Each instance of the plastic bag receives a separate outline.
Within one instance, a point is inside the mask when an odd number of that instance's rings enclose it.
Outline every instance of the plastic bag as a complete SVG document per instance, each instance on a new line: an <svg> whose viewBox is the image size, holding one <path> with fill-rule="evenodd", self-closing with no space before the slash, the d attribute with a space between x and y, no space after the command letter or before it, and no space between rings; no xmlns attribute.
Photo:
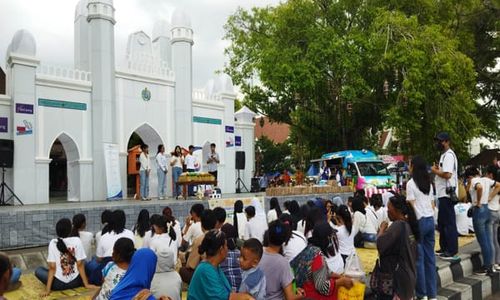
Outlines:
<svg viewBox="0 0 500 300"><path fill-rule="evenodd" d="M354 252L347 257L345 266L344 275L350 277L354 279L361 280L365 277L365 272L360 260L356 252Z"/></svg>
<svg viewBox="0 0 500 300"><path fill-rule="evenodd" d="M340 287L338 290L337 299L340 300L363 300L364 298L365 290L365 286L364 284L359 282L355 282L352 288L348 289L344 287Z"/></svg>

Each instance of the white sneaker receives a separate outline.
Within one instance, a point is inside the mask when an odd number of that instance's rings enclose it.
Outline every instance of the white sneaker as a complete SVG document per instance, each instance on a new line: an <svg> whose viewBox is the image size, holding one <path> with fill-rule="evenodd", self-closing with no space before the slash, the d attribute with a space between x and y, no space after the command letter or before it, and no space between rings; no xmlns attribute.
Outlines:
<svg viewBox="0 0 500 300"><path fill-rule="evenodd" d="M159 200L164 200L164 197L159 197Z"/></svg>
<svg viewBox="0 0 500 300"><path fill-rule="evenodd" d="M493 267L494 270L496 271L500 271L500 265L498 264L494 264Z"/></svg>

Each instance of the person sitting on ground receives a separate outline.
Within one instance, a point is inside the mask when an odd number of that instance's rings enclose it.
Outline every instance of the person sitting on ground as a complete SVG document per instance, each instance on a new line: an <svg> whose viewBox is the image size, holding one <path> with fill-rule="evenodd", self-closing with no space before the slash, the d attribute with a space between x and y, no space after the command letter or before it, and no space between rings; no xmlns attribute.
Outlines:
<svg viewBox="0 0 500 300"><path fill-rule="evenodd" d="M159 218L162 216L158 214L154 214L150 216L149 220L150 228L146 233L145 235L144 235L142 248L149 248L151 240L152 240L155 234L155 232L154 228L152 224L157 223Z"/></svg>
<svg viewBox="0 0 500 300"><path fill-rule="evenodd" d="M287 200L283 202L284 211L281 213L285 213L290 214L289 209L289 207L290 201Z"/></svg>
<svg viewBox="0 0 500 300"><path fill-rule="evenodd" d="M220 267L220 263L225 260L228 251L226 239L224 232L215 229L209 231L204 235L203 240L198 250L200 255L206 254L206 259L197 267L195 271L188 289L188 300L201 300L208 299L213 300L254 299L248 294L231 292L231 287L226 277Z"/></svg>
<svg viewBox="0 0 500 300"><path fill-rule="evenodd" d="M276 197L272 197L270 201L270 209L267 214L267 222L269 223L273 221L278 219L282 213L281 210L278 200Z"/></svg>
<svg viewBox="0 0 500 300"><path fill-rule="evenodd" d="M22 284L22 283L20 280L20 278L22 274L22 270L19 268L12 265L11 264L12 270L10 278L10 283L7 289L7 292L13 291L19 288ZM7 255L1 252L0 253L0 254Z"/></svg>
<svg viewBox="0 0 500 300"><path fill-rule="evenodd" d="M307 246L307 241L301 231L294 230L295 225L292 218L289 214L281 214L279 220L283 222L285 225L287 233L287 238L283 245L283 254L288 261L291 261L298 254Z"/></svg>
<svg viewBox="0 0 500 300"><path fill-rule="evenodd" d="M291 261L290 264L295 273L297 287L303 288L305 292L305 296L312 299L336 299L337 294L336 290L342 286L350 289L354 283L350 277L340 277L340 275L330 272L326 260L326 256L335 255L332 251L331 242L331 237L333 233L333 229L326 221L317 223L314 227L312 236L309 240L308 246Z"/></svg>
<svg viewBox="0 0 500 300"><path fill-rule="evenodd" d="M151 229L150 219L149 212L147 209L142 209L139 214L138 217L137 221L132 231L134 234L134 242L135 248L142 248L144 243L144 239L145 237L148 233L150 234L149 230Z"/></svg>
<svg viewBox="0 0 500 300"><path fill-rule="evenodd" d="M123 277L113 290L110 296L109 300L121 300L140 299L155 300L156 298L152 296L149 290L151 286L151 282L155 273L157 262L157 256L150 248L140 248L133 255L127 271ZM148 295L143 296L144 292ZM141 294L141 297L136 297Z"/></svg>
<svg viewBox="0 0 500 300"><path fill-rule="evenodd" d="M72 226L71 221L66 218L62 218L56 224L56 233L58 238L51 240L48 247L48 255L47 257L48 269L44 267L38 267L35 271L35 275L39 281L46 285L46 289L41 294L42 297L48 296L52 290L63 290L77 288L83 286L87 288L96 288L88 282L84 266L84 261L86 257L84 249L79 237L70 237Z"/></svg>
<svg viewBox="0 0 500 300"><path fill-rule="evenodd" d="M221 229L221 228L224 224L226 221L226 214L227 216L225 209L221 207L215 207L213 210L216 220L215 229Z"/></svg>
<svg viewBox="0 0 500 300"><path fill-rule="evenodd" d="M182 235L180 223L174 216L171 208L167 206L163 209L162 213L167 219L168 220L174 224L173 227L177 237L178 246L181 247L182 243Z"/></svg>
<svg viewBox="0 0 500 300"><path fill-rule="evenodd" d="M184 228L182 232L183 236L183 243L186 248L193 243L194 240L204 234L203 233L200 221L201 215L204 211L204 207L202 203L197 203L191 206L190 212L190 216L186 217Z"/></svg>
<svg viewBox="0 0 500 300"><path fill-rule="evenodd" d="M269 224L268 234L269 238L269 245L264 248L263 255L259 264L259 267L263 272L266 278L266 294L265 299L284 299L288 300L297 299L302 299L304 290L300 289L297 290L298 295L293 292L293 285L294 277L288 261L285 257L280 254L282 250L282 246L286 239L287 235L285 225L282 221L277 220Z"/></svg>
<svg viewBox="0 0 500 300"><path fill-rule="evenodd" d="M92 243L94 236L92 232L85 231L86 227L86 220L85 215L81 214L77 214L73 216L72 224L73 226L70 236L75 237L79 237L81 241L88 261L91 259L92 255L91 251Z"/></svg>
<svg viewBox="0 0 500 300"><path fill-rule="evenodd" d="M102 229L95 233L95 245L99 244L100 239L102 235L106 233L111 231L111 227L110 223L112 218L112 211L108 209L105 209L101 214L101 219Z"/></svg>
<svg viewBox="0 0 500 300"><path fill-rule="evenodd" d="M300 218L297 220L294 219L292 215L292 219L296 222L297 226L297 231L302 232L300 233L304 234L305 230L306 219L310 209L310 206L306 204L302 204L304 205L300 206Z"/></svg>
<svg viewBox="0 0 500 300"><path fill-rule="evenodd" d="M0 253L0 300L6 300L6 298L4 298L4 293L8 291L12 275L12 271L13 272L11 263L7 255L1 252Z"/></svg>
<svg viewBox="0 0 500 300"><path fill-rule="evenodd" d="M327 220L327 217L320 207L315 206L309 210L308 214L306 218L306 223L304 235L307 239L308 238L312 237L312 234L315 224L322 222Z"/></svg>
<svg viewBox="0 0 500 300"><path fill-rule="evenodd" d="M189 284L194 273L202 258L198 249L202 242L204 237L205 233L215 228L216 218L215 220L215 215L212 210L206 208L201 215L201 219L200 223L202 227L203 231L202 235L195 239L193 242L189 256L187 259L186 265L179 270L179 273L183 281L184 282Z"/></svg>
<svg viewBox="0 0 500 300"><path fill-rule="evenodd" d="M249 206L245 208L246 217L247 216L248 221L245 228L245 232L244 239L246 240L252 238L256 238L260 241L263 241L264 235L264 233L267 227L256 217L256 211L254 206Z"/></svg>
<svg viewBox="0 0 500 300"><path fill-rule="evenodd" d="M134 245L133 241L127 238L119 238L116 242L113 248L113 253L112 255L113 261L107 264L102 271L102 275L104 279L101 289L97 293L94 299L99 300L108 300L114 288L118 284L125 274L131 261L133 255L135 251Z"/></svg>
<svg viewBox="0 0 500 300"><path fill-rule="evenodd" d="M241 200L237 200L234 204L233 225L238 233L238 238L241 240L245 239L244 238L245 231L247 220L245 213L243 211L243 203Z"/></svg>
<svg viewBox="0 0 500 300"><path fill-rule="evenodd" d="M245 241L241 249L241 255L239 260L242 273L242 279L239 291L241 293L248 293L257 300L265 300L266 290L266 279L264 273L258 266L263 254L263 247L259 240L252 238Z"/></svg>
<svg viewBox="0 0 500 300"><path fill-rule="evenodd" d="M336 235L339 243L339 252L343 260L345 267L346 259L351 253L355 253L356 250L354 246L354 235L352 231L352 222L351 215L347 206L346 205L342 205L337 208L334 214L334 219L336 224L335 228L337 231Z"/></svg>
<svg viewBox="0 0 500 300"><path fill-rule="evenodd" d="M112 259L113 248L115 243L119 238L126 237L133 241L134 241L134 234L129 230L125 228L126 222L126 216L123 210L115 210L112 214L112 218L109 224L112 231L103 234L96 248L96 258L86 264L86 268L90 283L97 285L101 285L103 280L102 275L102 270Z"/></svg>
<svg viewBox="0 0 500 300"><path fill-rule="evenodd" d="M174 300L181 300L182 281L180 275L175 270L176 261L171 248L163 244L157 244L151 248L155 253L157 257L157 263L156 272L151 283L151 292L155 298L160 298L163 294Z"/></svg>
<svg viewBox="0 0 500 300"><path fill-rule="evenodd" d="M178 248L177 237L175 231L173 227L173 222L169 222L165 216L162 215L154 219L154 223L152 224L155 234L151 239L148 246L151 249L157 249L159 244L163 244L168 246L171 250L174 256L174 261L177 262L178 252Z"/></svg>
<svg viewBox="0 0 500 300"><path fill-rule="evenodd" d="M415 212L410 204L406 200L404 196L397 195L390 198L388 204L388 214L389 218L392 223L390 227L386 221L382 223L379 230L376 241L380 264L380 273L386 273L393 274L394 278L392 290L394 294L388 295L378 295L380 299L413 299L415 291L416 281L416 274L417 244L419 240L419 230L418 223Z"/></svg>
<svg viewBox="0 0 500 300"><path fill-rule="evenodd" d="M352 204L353 213L353 224L352 231L354 235L354 241L356 247L365 247L365 242L373 243L376 241L377 233L373 224L367 221L365 206L365 196L359 195L354 197Z"/></svg>
<svg viewBox="0 0 500 300"><path fill-rule="evenodd" d="M299 220L306 216L303 216L302 213L301 208L296 200L291 200L289 204L289 214L291 215L294 222L294 224L298 224Z"/></svg>
<svg viewBox="0 0 500 300"><path fill-rule="evenodd" d="M241 282L241 270L239 265L240 251L236 245L237 233L234 227L230 224L224 224L220 230L225 233L226 238L227 242L228 251L225 261L221 262L220 267L224 273L228 280L231 286L233 292L238 292Z"/></svg>
<svg viewBox="0 0 500 300"><path fill-rule="evenodd" d="M388 221L387 212L386 208L383 207L382 194L373 194L370 199L370 205L366 206L365 211L366 209L366 215L367 223L370 223L369 227L374 228L377 232L383 220Z"/></svg>

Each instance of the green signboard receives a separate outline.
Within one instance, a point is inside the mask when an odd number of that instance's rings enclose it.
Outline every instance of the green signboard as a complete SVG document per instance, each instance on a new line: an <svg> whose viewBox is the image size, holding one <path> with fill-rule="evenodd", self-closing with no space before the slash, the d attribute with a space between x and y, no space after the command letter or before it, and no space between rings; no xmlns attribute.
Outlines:
<svg viewBox="0 0 500 300"><path fill-rule="evenodd" d="M56 100L47 99L39 98L38 101L38 105L41 106L66 109L81 110L86 111L87 109L87 104L85 103L75 102Z"/></svg>
<svg viewBox="0 0 500 300"><path fill-rule="evenodd" d="M221 125L222 123L223 122L219 119L209 118L205 117L193 116L193 122L199 123L212 124L217 125Z"/></svg>

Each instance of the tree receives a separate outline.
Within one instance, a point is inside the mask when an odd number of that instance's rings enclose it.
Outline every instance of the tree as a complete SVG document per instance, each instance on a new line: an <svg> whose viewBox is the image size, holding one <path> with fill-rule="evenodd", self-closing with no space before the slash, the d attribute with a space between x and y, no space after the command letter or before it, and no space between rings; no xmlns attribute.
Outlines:
<svg viewBox="0 0 500 300"><path fill-rule="evenodd" d="M459 41L448 34L443 25L421 21L411 13L405 14L396 7L388 7L375 1L347 0L291 0L275 7L240 9L229 18L225 27L226 37L232 44L225 50L230 60L225 70L245 95L245 102L253 109L278 122L285 122L291 125L291 148L307 149L300 161L306 161L322 153L349 148L372 148L377 141L376 133L385 127L394 127L402 141L401 147L405 153L422 153L430 159L432 138L438 130L448 130L454 136L459 136L456 147L463 151L468 140L477 134L479 127L475 111L475 75L472 61L459 50ZM432 1L422 1L429 10L433 11ZM254 85L256 77L260 84Z"/></svg>
<svg viewBox="0 0 500 300"><path fill-rule="evenodd" d="M260 163L260 171L266 173L276 172L280 172L284 170L290 170L291 166L291 162L290 157L291 152L289 144L285 142L283 143L275 143L271 140L265 136L260 137L255 144L256 151L259 152L257 156L259 157Z"/></svg>

